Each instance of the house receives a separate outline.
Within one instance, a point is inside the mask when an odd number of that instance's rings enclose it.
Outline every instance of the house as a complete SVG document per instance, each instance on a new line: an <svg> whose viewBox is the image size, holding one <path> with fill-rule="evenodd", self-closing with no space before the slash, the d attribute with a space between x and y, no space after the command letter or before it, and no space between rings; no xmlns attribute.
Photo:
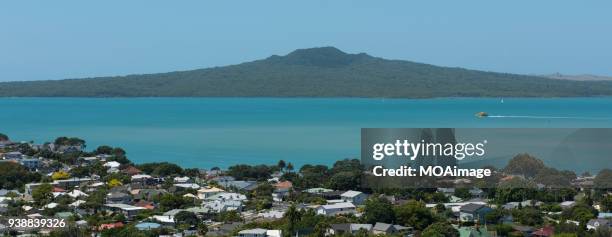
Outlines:
<svg viewBox="0 0 612 237"><path fill-rule="evenodd" d="M139 187L153 186L156 185L160 183L159 179L153 177L149 175L143 174L137 174L131 176L131 183L134 185L139 185Z"/></svg>
<svg viewBox="0 0 612 237"><path fill-rule="evenodd" d="M108 204L104 204L103 209L116 213L122 213L126 218L130 220L139 213L143 210L145 210L145 208L119 203L106 203Z"/></svg>
<svg viewBox="0 0 612 237"><path fill-rule="evenodd" d="M25 159L21 159L19 162L20 164L29 170L36 170L40 167L40 163L41 164L39 159L31 158L27 158Z"/></svg>
<svg viewBox="0 0 612 237"><path fill-rule="evenodd" d="M272 194L273 200L279 202L283 201L284 198L288 196L293 186L291 181L283 181L285 182L280 182L274 185L274 189L275 188Z"/></svg>
<svg viewBox="0 0 612 237"><path fill-rule="evenodd" d="M221 181L223 182L218 182L219 185L226 189L235 189L239 191L252 191L258 186L256 181Z"/></svg>
<svg viewBox="0 0 612 237"><path fill-rule="evenodd" d="M267 229L255 228L257 229L249 229L238 232L238 236L241 237L266 237Z"/></svg>
<svg viewBox="0 0 612 237"><path fill-rule="evenodd" d="M192 183L177 183L172 185L178 189L176 190L181 189L200 189L200 185Z"/></svg>
<svg viewBox="0 0 612 237"><path fill-rule="evenodd" d="M240 202L248 200L247 199L247 197L245 195L237 193L226 192L222 192L207 198L204 200L211 201L217 200L224 201L229 200L236 201L240 201Z"/></svg>
<svg viewBox="0 0 612 237"><path fill-rule="evenodd" d="M84 145L85 144L79 144L75 145L62 145L57 148L57 151L60 153L75 153L80 152L85 148Z"/></svg>
<svg viewBox="0 0 612 237"><path fill-rule="evenodd" d="M576 202L574 201L565 201L558 204L560 205L562 209L568 209L576 205Z"/></svg>
<svg viewBox="0 0 612 237"><path fill-rule="evenodd" d="M501 206L505 209L508 210L519 208L519 206L525 207L532 206L540 206L544 203L540 201L530 200L525 200L527 201L519 202L509 202Z"/></svg>
<svg viewBox="0 0 612 237"><path fill-rule="evenodd" d="M13 152L4 153L3 158L6 160L18 160L22 158L23 156L23 154L21 152L15 151Z"/></svg>
<svg viewBox="0 0 612 237"><path fill-rule="evenodd" d="M185 176L183 177L174 177L173 181L176 183L187 183L191 181L191 179L189 177Z"/></svg>
<svg viewBox="0 0 612 237"><path fill-rule="evenodd" d="M554 235L554 228L551 226L546 226L537 230L532 233L532 236L537 237L549 237Z"/></svg>
<svg viewBox="0 0 612 237"><path fill-rule="evenodd" d="M133 176L141 173L141 171L135 167L130 165L130 166L127 167L122 170L121 172L131 176Z"/></svg>
<svg viewBox="0 0 612 237"><path fill-rule="evenodd" d="M115 161L110 161L103 164L104 167L113 168L119 168L121 164L119 162Z"/></svg>
<svg viewBox="0 0 612 237"><path fill-rule="evenodd" d="M270 230L258 228L254 229L248 229L238 232L238 236L241 237L282 237L282 231L280 230Z"/></svg>
<svg viewBox="0 0 612 237"><path fill-rule="evenodd" d="M225 190L219 188L213 187L205 187L203 188L202 188L197 191L197 195L199 199L205 199L218 194L224 192Z"/></svg>
<svg viewBox="0 0 612 237"><path fill-rule="evenodd" d="M449 196L454 195L455 191L455 188L437 188L437 192L444 194L445 196Z"/></svg>
<svg viewBox="0 0 612 237"><path fill-rule="evenodd" d="M373 229L371 224L360 224L346 223L342 223L340 224L331 224L330 228L327 229L327 234L330 235L339 235L348 234L352 235L356 234L361 231L365 232L369 232Z"/></svg>
<svg viewBox="0 0 612 237"><path fill-rule="evenodd" d="M173 227L175 224L174 216L172 215L155 215L151 217L151 218L157 222L161 223L161 225L171 227Z"/></svg>
<svg viewBox="0 0 612 237"><path fill-rule="evenodd" d="M322 205L316 208L317 215L318 214L329 216L332 216L342 214L357 214L356 207L353 203L349 202L340 202L342 203L338 203L326 205Z"/></svg>
<svg viewBox="0 0 612 237"><path fill-rule="evenodd" d="M161 226L160 224L152 222L142 222L135 225L135 226L137 229L142 231L147 230L151 230L160 228Z"/></svg>
<svg viewBox="0 0 612 237"><path fill-rule="evenodd" d="M332 189L318 188L311 188L304 191L311 194L321 194L326 192L330 192L334 191Z"/></svg>
<svg viewBox="0 0 612 237"><path fill-rule="evenodd" d="M228 200L222 199L224 200L217 200L207 201L202 203L202 207L207 209L211 211L209 212L217 213L229 211L241 211L243 206L243 205L242 201L234 200Z"/></svg>
<svg viewBox="0 0 612 237"><path fill-rule="evenodd" d="M475 188L470 189L469 192L473 198L483 198L487 195L486 194L482 189L474 187Z"/></svg>
<svg viewBox="0 0 612 237"><path fill-rule="evenodd" d="M79 161L81 165L85 165L86 166L91 165L100 160L98 159L100 158L93 156L95 157L82 157L78 158L78 162Z"/></svg>
<svg viewBox="0 0 612 237"><path fill-rule="evenodd" d="M396 225L378 222L373 226L372 231L373 235L385 235L399 233L405 233L412 232L413 228L409 227L405 227L400 225Z"/></svg>
<svg viewBox="0 0 612 237"><path fill-rule="evenodd" d="M94 179L85 177L86 178L71 178L63 180L57 180L52 183L52 185L66 189L70 189L76 187L78 187L82 185L87 184L93 181L93 180Z"/></svg>
<svg viewBox="0 0 612 237"><path fill-rule="evenodd" d="M140 189L138 190L132 190L133 200L136 201L151 201L162 196L167 193L167 191L163 189Z"/></svg>
<svg viewBox="0 0 612 237"><path fill-rule="evenodd" d="M131 195L125 193L119 192L112 192L107 194L106 201L108 203L120 203L125 204L130 203L132 199Z"/></svg>
<svg viewBox="0 0 612 237"><path fill-rule="evenodd" d="M471 204L467 204L460 207L460 216L459 216L461 221L477 221L481 223L484 223L486 214L487 214L493 210L489 207L484 205L469 203Z"/></svg>
<svg viewBox="0 0 612 237"><path fill-rule="evenodd" d="M350 190L345 192L340 195L341 199L347 202L350 202L356 205L360 205L364 203L367 198L367 195L364 193L357 191L352 191Z"/></svg>
<svg viewBox="0 0 612 237"><path fill-rule="evenodd" d="M601 219L597 218L599 219L592 219L587 222L587 226L586 224L588 230L596 230L600 228L604 228L606 227L611 228L612 226L612 221L611 221L607 219Z"/></svg>
<svg viewBox="0 0 612 237"><path fill-rule="evenodd" d="M77 189L76 189L72 191L67 193L67 195L68 195L73 198L85 197L89 196L89 195Z"/></svg>
<svg viewBox="0 0 612 237"><path fill-rule="evenodd" d="M462 237L485 237L496 236L489 233L486 228L472 227L461 227L457 230L459 231L459 236Z"/></svg>
<svg viewBox="0 0 612 237"><path fill-rule="evenodd" d="M98 228L99 231L108 229L119 228L124 226L125 225L121 222L117 222L115 223L101 224Z"/></svg>

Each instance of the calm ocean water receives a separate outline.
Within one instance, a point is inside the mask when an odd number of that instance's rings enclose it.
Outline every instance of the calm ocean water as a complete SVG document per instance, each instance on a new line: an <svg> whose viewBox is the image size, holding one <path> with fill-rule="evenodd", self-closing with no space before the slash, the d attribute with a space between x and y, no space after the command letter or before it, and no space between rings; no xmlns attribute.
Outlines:
<svg viewBox="0 0 612 237"><path fill-rule="evenodd" d="M521 98L490 99L430 99L420 100L398 99L327 99L227 98L106 98L102 99L68 98L1 98L0 103L0 132L9 135L13 140L42 142L50 141L59 136L76 136L86 140L88 149L93 149L99 145L122 146L128 153L128 157L135 162L169 161L188 167L210 168L216 166L225 167L237 163L260 164L275 164L280 158L299 166L306 163L331 164L336 160L344 158L358 158L360 149L360 127L544 127L612 127L612 98L525 99ZM479 119L473 114L484 110L494 117Z"/></svg>

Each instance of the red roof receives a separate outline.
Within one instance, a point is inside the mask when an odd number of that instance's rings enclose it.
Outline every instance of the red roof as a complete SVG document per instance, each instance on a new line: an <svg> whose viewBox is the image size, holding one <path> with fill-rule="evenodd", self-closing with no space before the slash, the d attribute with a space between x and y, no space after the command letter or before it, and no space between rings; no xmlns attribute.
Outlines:
<svg viewBox="0 0 612 237"><path fill-rule="evenodd" d="M115 223L101 224L99 228L99 230L110 229L122 227L125 225L121 222L117 222Z"/></svg>
<svg viewBox="0 0 612 237"><path fill-rule="evenodd" d="M532 233L533 236L541 236L545 237L552 236L554 233L554 228L551 226L548 226L541 228Z"/></svg>
<svg viewBox="0 0 612 237"><path fill-rule="evenodd" d="M290 181L283 181L285 182L280 182L274 185L276 187L274 188L281 189L287 189L292 188L292 182Z"/></svg>
<svg viewBox="0 0 612 237"><path fill-rule="evenodd" d="M150 202L144 201L142 200L134 204L134 206L141 207L151 210L155 209L155 206Z"/></svg>
<svg viewBox="0 0 612 237"><path fill-rule="evenodd" d="M135 175L141 173L141 171L133 166L129 166L123 170L123 172L129 175Z"/></svg>
<svg viewBox="0 0 612 237"><path fill-rule="evenodd" d="M57 187L53 187L53 191L51 192L64 192L67 190Z"/></svg>

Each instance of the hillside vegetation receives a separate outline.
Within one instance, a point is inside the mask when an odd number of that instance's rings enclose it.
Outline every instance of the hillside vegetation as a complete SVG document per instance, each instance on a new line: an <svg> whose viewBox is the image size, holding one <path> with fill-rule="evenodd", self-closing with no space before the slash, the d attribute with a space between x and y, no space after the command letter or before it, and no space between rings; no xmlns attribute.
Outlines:
<svg viewBox="0 0 612 237"><path fill-rule="evenodd" d="M348 54L332 47L323 47L297 50L284 56L272 56L265 59L229 66L166 73L49 81L8 82L0 83L0 96L7 97L378 97L401 98L456 97L556 97L607 96L612 95L612 81L584 81L558 80L534 76L487 72L458 68L442 67L400 60L389 60L370 56L366 54Z"/></svg>

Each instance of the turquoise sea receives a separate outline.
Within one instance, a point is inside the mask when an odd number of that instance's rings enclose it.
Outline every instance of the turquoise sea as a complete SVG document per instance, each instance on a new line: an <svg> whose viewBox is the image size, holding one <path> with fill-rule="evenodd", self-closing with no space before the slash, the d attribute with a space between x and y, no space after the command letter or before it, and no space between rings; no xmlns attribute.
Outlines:
<svg viewBox="0 0 612 237"><path fill-rule="evenodd" d="M366 99L344 98L338 99L280 98L1 98L0 103L0 132L8 135L15 141L33 141L40 143L51 141L59 136L75 136L85 139L90 150L100 145L123 146L131 160L137 163L167 161L190 167L210 168L215 166L224 167L237 163L260 164L274 164L281 158L298 166L306 163L331 164L336 160L344 158L358 158L360 150L360 128L427 127L508 127L515 128L612 127L612 98L554 98L548 99L514 98L494 98L394 99ZM481 111L487 112L493 117L477 118L474 114Z"/></svg>

